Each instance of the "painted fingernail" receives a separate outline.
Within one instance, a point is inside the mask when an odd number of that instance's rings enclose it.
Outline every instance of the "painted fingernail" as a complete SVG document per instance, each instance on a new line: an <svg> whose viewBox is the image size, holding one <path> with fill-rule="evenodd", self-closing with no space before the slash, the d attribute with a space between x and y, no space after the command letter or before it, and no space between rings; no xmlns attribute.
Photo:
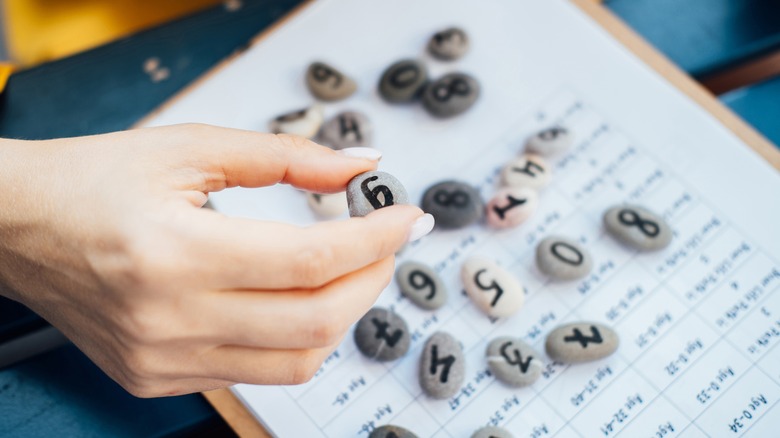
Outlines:
<svg viewBox="0 0 780 438"><path fill-rule="evenodd" d="M367 147L354 147L342 149L336 152L349 157L364 158L377 161L381 159L382 155L381 151L373 148Z"/></svg>
<svg viewBox="0 0 780 438"><path fill-rule="evenodd" d="M426 213L415 221L412 226L408 240L410 242L416 241L430 233L434 226L435 222L434 217L430 214Z"/></svg>

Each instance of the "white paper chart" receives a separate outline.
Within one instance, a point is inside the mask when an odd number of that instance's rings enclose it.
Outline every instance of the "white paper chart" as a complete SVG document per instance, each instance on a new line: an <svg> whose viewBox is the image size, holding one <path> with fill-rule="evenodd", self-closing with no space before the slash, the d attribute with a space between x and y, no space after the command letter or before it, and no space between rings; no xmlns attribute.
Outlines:
<svg viewBox="0 0 780 438"><path fill-rule="evenodd" d="M779 175L707 114L629 54L572 5L564 1L414 2L373 2L348 0L318 2L150 121L152 125L197 121L262 131L272 116L311 101L301 79L308 61L327 59L357 78L362 90L354 98L327 107L328 117L347 107L367 112L376 129L375 146L385 153L380 167L403 181L413 199L419 199L427 185L454 177L478 186L485 200L496 190L499 171L534 131L559 123L576 134L572 150L553 160L553 183L540 194L540 207L529 221L514 230L495 232L480 224L458 231L438 231L405 249L398 259L423 261L437 269L449 289L448 305L435 312L420 310L403 298L393 282L376 304L394 308L408 323L413 343L407 356L393 363L372 362L359 354L350 334L308 384L288 387L235 386L234 392L271 432L282 437L367 437L372 428L389 423L406 427L421 436L466 437L482 425L501 425L518 437L571 436L594 437L773 436L780 425L780 199ZM450 64L427 60L434 75L457 70L469 71L483 83L483 96L472 111L450 121L431 120L419 107L385 105L374 87L383 68L401 57L420 57L427 37L435 30L454 23L466 28L474 42L465 60ZM493 378L484 359L488 341L499 335L520 336L544 355L544 336L557 325L578 320L598 321L615 328L622 341L615 355L593 363L566 366L548 361L541 378L529 388L511 389ZM496 321L483 316L463 293L458 271L465 257L476 254L491 257L515 274L526 287L526 303L517 315ZM461 341L467 362L466 382L457 395L445 401L426 398L417 381L418 359L427 336L442 329ZM675 231L671 247L656 253L636 253L606 235L600 219L606 208L621 202L639 203L663 215ZM289 187L260 190L232 190L212 196L216 208L228 214L309 224L315 221L302 195ZM592 273L582 281L553 283L534 268L534 244L553 232L580 240L595 258Z"/></svg>

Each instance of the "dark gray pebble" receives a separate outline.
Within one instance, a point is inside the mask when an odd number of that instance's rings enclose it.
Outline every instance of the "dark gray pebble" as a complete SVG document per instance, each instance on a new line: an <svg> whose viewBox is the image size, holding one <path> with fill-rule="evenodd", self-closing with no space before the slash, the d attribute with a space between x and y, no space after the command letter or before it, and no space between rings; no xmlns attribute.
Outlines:
<svg viewBox="0 0 780 438"><path fill-rule="evenodd" d="M422 198L421 206L424 211L433 215L438 227L452 229L465 227L482 219L484 215L484 203L479 192L472 186L463 182L452 180L448 180L436 184L427 189Z"/></svg>
<svg viewBox="0 0 780 438"><path fill-rule="evenodd" d="M422 102L426 110L432 115L436 117L443 118L451 117L462 113L469 109L476 101L480 94L480 86L476 79L469 75L461 73L450 73L431 83L425 88L422 98Z"/></svg>
<svg viewBox="0 0 780 438"><path fill-rule="evenodd" d="M418 97L428 80L428 76L427 69L424 64L416 60L409 59L396 62L386 69L380 80L379 87L380 95L387 101L393 103L409 102Z"/></svg>
<svg viewBox="0 0 780 438"><path fill-rule="evenodd" d="M325 123L322 127L319 136L320 141L324 144L332 148L337 150L354 147L366 147L370 146L372 138L372 127L366 115L362 113L353 111L346 111L337 115Z"/></svg>
<svg viewBox="0 0 780 438"><path fill-rule="evenodd" d="M374 307L362 318L358 321L354 333L354 339L359 351L366 357L379 361L391 361L399 358L406 354L410 345L410 334L406 322L398 315L385 308Z"/></svg>
<svg viewBox="0 0 780 438"><path fill-rule="evenodd" d="M519 338L504 336L492 340L486 350L488 366L497 379L512 387L523 387L533 384L540 376L544 365L539 354L530 346Z"/></svg>
<svg viewBox="0 0 780 438"><path fill-rule="evenodd" d="M306 75L306 84L314 96L323 101L338 101L346 98L356 91L357 85L354 80L345 75L335 68L322 62L314 62L308 67Z"/></svg>

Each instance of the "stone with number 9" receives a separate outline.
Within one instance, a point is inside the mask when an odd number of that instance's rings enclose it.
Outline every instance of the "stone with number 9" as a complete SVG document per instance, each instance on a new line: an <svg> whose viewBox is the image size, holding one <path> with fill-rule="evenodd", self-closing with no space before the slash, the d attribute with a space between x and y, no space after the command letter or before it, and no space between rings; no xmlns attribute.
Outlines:
<svg viewBox="0 0 780 438"><path fill-rule="evenodd" d="M394 177L386 172L376 171L369 171L356 176L348 183L347 190L347 198L349 209L350 217L361 217L381 208L387 207L398 204L409 204L408 195L402 184Z"/></svg>

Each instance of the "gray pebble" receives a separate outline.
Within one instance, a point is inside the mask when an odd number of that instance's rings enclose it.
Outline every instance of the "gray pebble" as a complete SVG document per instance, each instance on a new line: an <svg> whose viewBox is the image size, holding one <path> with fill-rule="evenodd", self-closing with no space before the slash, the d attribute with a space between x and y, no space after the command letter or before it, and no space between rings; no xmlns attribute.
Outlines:
<svg viewBox="0 0 780 438"><path fill-rule="evenodd" d="M409 102L417 98L428 80L428 75L427 70L424 64L416 60L409 59L396 62L386 69L380 80L379 87L380 95L387 101L393 103Z"/></svg>
<svg viewBox="0 0 780 438"><path fill-rule="evenodd" d="M497 379L513 387L523 387L533 384L540 376L544 365L539 354L525 342L518 338L503 336L495 339L489 343L486 353L488 366Z"/></svg>
<svg viewBox="0 0 780 438"><path fill-rule="evenodd" d="M459 342L449 334L444 332L436 332L426 342L420 362L419 375L421 387L430 397L437 399L446 399L456 394L463 384L465 377L465 359Z"/></svg>
<svg viewBox="0 0 780 438"><path fill-rule="evenodd" d="M315 97L324 101L338 101L346 98L355 92L357 88L356 82L333 67L321 62L314 62L308 67L306 75L306 83L309 89Z"/></svg>
<svg viewBox="0 0 780 438"><path fill-rule="evenodd" d="M482 219L484 215L484 203L478 191L470 185L459 181L450 180L435 184L426 190L422 199L421 206L424 211L433 215L437 226L449 229L462 228Z"/></svg>
<svg viewBox="0 0 780 438"><path fill-rule="evenodd" d="M491 317L506 317L515 313L522 307L525 297L523 286L513 274L490 259L477 256L471 256L463 264L461 270L461 279L467 294L472 301L482 312Z"/></svg>
<svg viewBox="0 0 780 438"><path fill-rule="evenodd" d="M390 425L385 425L375 429L369 434L368 438L418 438L418 436L410 431L404 428L398 426Z"/></svg>
<svg viewBox="0 0 780 438"><path fill-rule="evenodd" d="M409 204L407 192L400 182L394 177L386 172L376 171L369 171L356 176L348 183L347 190L347 198L349 209L350 217L360 217L365 216L378 209L398 204Z"/></svg>
<svg viewBox="0 0 780 438"><path fill-rule="evenodd" d="M395 274L402 294L419 307L426 310L434 310L443 306L447 300L447 293L443 282L437 273L430 267L422 263L414 261L407 261L398 267Z"/></svg>
<svg viewBox="0 0 780 438"><path fill-rule="evenodd" d="M368 119L363 113L351 111L346 111L337 115L324 124L319 134L319 138L322 143L336 150L354 147L366 147L370 146L372 138L372 128Z"/></svg>
<svg viewBox="0 0 780 438"><path fill-rule="evenodd" d="M547 237L538 243L536 250L536 261L538 269L543 273L557 280L574 280L582 278L589 274L593 266L592 258L589 253L578 241L565 237L557 235Z"/></svg>
<svg viewBox="0 0 780 438"><path fill-rule="evenodd" d="M373 307L357 323L354 333L354 339L357 347L364 356L379 361L391 361L399 358L406 354L410 345L410 336L407 324L400 316L385 308Z"/></svg>
<svg viewBox="0 0 780 438"><path fill-rule="evenodd" d="M442 60L454 60L460 58L468 51L469 45L469 41L467 35L464 30L456 27L451 27L435 33L430 39L427 47L430 54L436 58Z"/></svg>
<svg viewBox="0 0 780 438"><path fill-rule="evenodd" d="M669 245L673 236L672 229L662 217L638 205L620 205L611 208L605 212L603 219L606 229L613 237L627 245L642 251L653 251L663 249Z"/></svg>
<svg viewBox="0 0 780 438"><path fill-rule="evenodd" d="M563 152L569 149L573 142L573 137L570 131L563 127L555 126L540 131L529 139L526 146L527 151L537 153L546 156L555 155Z"/></svg>
<svg viewBox="0 0 780 438"><path fill-rule="evenodd" d="M466 74L460 73L450 73L428 85L425 89L422 96L422 103L425 108L431 115L441 118L451 117L462 113L469 109L476 101L480 93L480 86L476 79Z"/></svg>
<svg viewBox="0 0 780 438"><path fill-rule="evenodd" d="M548 334L545 345L547 354L552 360L563 363L579 363L592 361L604 358L611 355L617 350L619 343L618 335L610 328L598 323L590 322L579 322L564 325L557 327Z"/></svg>
<svg viewBox="0 0 780 438"><path fill-rule="evenodd" d="M471 438L515 438L510 432L503 428L492 426L486 426L474 432L471 436Z"/></svg>
<svg viewBox="0 0 780 438"><path fill-rule="evenodd" d="M269 127L271 131L276 134L282 133L286 134L297 135L308 138L314 137L319 130L323 122L324 116L322 105L316 104L313 106L281 115L272 120Z"/></svg>

